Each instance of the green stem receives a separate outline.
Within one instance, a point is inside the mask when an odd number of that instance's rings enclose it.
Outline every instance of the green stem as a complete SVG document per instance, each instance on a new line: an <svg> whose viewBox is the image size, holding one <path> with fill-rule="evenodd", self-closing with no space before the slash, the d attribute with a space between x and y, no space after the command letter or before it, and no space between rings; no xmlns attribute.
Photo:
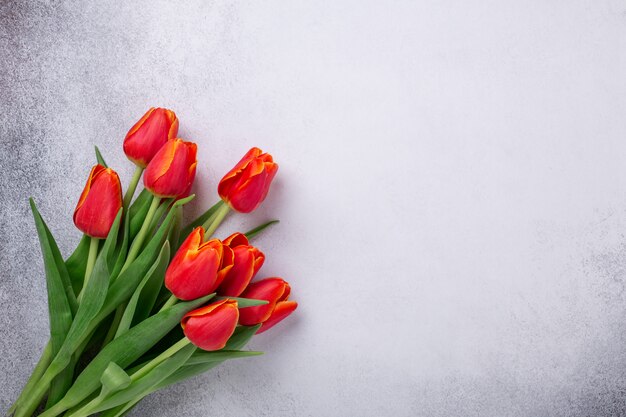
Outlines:
<svg viewBox="0 0 626 417"><path fill-rule="evenodd" d="M77 300L80 304L89 279L94 267L97 257L98 250L99 244L99 239L91 237L89 250L87 263L85 273L83 284L81 291L78 296Z"/></svg>
<svg viewBox="0 0 626 417"><path fill-rule="evenodd" d="M175 200L171 199L167 199L162 201L160 205L156 211L154 216L149 226L149 233L157 229L159 222L163 216L170 208L171 204Z"/></svg>
<svg viewBox="0 0 626 417"><path fill-rule="evenodd" d="M137 186L143 172L144 168L137 166L133 174L131 181L127 190L124 196L123 203L125 213L126 212L134 195Z"/></svg>
<svg viewBox="0 0 626 417"><path fill-rule="evenodd" d="M161 308L159 311L160 312L172 306L178 302L178 298L174 295L172 295Z"/></svg>
<svg viewBox="0 0 626 417"><path fill-rule="evenodd" d="M20 395L14 404L8 412L10 414L14 411L23 403L26 398L30 398L30 392L40 379L45 372L52 359L52 346L49 341L42 354L40 359L27 382Z"/></svg>
<svg viewBox="0 0 626 417"><path fill-rule="evenodd" d="M227 204L223 203L217 210L215 214L208 219L203 225L203 227L205 230L205 240L208 240L219 226L229 212L230 208Z"/></svg>
<svg viewBox="0 0 626 417"><path fill-rule="evenodd" d="M190 340L184 337L182 339L145 365L130 376L133 382L144 376L158 365L189 344Z"/></svg>
<svg viewBox="0 0 626 417"><path fill-rule="evenodd" d="M52 363L33 388L33 389L29 394L24 403L20 404L17 409L14 416L17 417L28 417L32 416L47 392L54 377L60 373L63 369L54 368ZM57 414L48 413L48 416ZM57 403L58 406L61 403ZM47 411L53 410L51 409Z"/></svg>
<svg viewBox="0 0 626 417"><path fill-rule="evenodd" d="M140 230L135 238L132 243L126 260L120 272L120 274L125 271L128 267L136 258L140 251L144 241L147 236L148 231L152 220L159 206L161 198L154 196L150 207Z"/></svg>
<svg viewBox="0 0 626 417"><path fill-rule="evenodd" d="M150 229L150 225L154 216L158 209L161 200L158 196L153 196L153 200L140 230L132 243L126 260L118 276L124 272L136 258L140 251L144 241ZM117 307L114 319L105 339L102 346L106 346L114 338L126 307L125 302Z"/></svg>

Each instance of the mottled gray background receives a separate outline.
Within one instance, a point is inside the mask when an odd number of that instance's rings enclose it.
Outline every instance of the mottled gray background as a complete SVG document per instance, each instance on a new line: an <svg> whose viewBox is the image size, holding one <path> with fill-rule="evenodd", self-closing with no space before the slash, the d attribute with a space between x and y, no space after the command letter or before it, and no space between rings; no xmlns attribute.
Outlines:
<svg viewBox="0 0 626 417"><path fill-rule="evenodd" d="M266 1L231 3L203 1L2 1L0 8L0 232L0 410L5 410L21 389L44 344L48 327L42 265L26 197L34 196L66 254L80 238L70 218L98 144L126 183L132 171L120 148L125 133L151 104L172 107L181 119L181 136L200 143L198 196L189 216L215 200L216 181L253 144L272 152L281 166L267 202L251 216L232 217L220 234L277 216L283 221L257 242L269 257L260 276L280 275L292 282L300 308L294 317L251 343L252 348L267 351L264 357L230 362L210 374L152 396L132 414L136 416L626 416L626 3L617 0L519 1Z"/></svg>

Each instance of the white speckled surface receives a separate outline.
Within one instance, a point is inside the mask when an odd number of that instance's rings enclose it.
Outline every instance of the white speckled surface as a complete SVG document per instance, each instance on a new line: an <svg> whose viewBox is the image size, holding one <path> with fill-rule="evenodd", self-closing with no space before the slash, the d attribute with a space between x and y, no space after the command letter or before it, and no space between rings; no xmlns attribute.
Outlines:
<svg viewBox="0 0 626 417"><path fill-rule="evenodd" d="M214 372L152 396L135 410L133 416L595 416L626 415L626 7L621 0L520 1L287 1L245 2L171 1L103 2L4 0L0 5L0 232L0 411L6 410L23 385L46 340L47 322L42 265L26 198L32 194L66 254L79 239L70 217L90 166L95 143L127 182L133 169L122 154L121 141L128 128L151 104L172 107L181 119L181 135L201 146L195 212L215 199L216 180L253 144L272 152L281 166L268 201L253 216L231 218L230 231L276 216L283 221L257 242L269 257L260 276L279 274L290 281L301 307L293 318L253 341L250 347L268 352L263 357L230 362Z"/></svg>

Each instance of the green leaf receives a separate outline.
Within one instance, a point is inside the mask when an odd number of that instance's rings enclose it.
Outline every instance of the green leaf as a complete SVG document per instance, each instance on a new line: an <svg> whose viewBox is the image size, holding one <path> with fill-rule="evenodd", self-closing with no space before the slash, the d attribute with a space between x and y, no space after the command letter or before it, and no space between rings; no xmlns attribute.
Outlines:
<svg viewBox="0 0 626 417"><path fill-rule="evenodd" d="M168 240L173 243L177 245L171 252L170 261L174 257L178 248L178 243L180 240L180 234L182 229L183 215L183 207L178 207L175 214L174 221L173 225L168 236Z"/></svg>
<svg viewBox="0 0 626 417"><path fill-rule="evenodd" d="M244 233L249 240L253 239L255 237L271 225L279 223L279 220L271 220L256 227L252 229L245 233Z"/></svg>
<svg viewBox="0 0 626 417"><path fill-rule="evenodd" d="M180 234L180 243L176 246L177 248L181 242L197 227L202 226L208 219L214 215L221 206L221 205L225 204L221 199L219 201L185 227L182 230Z"/></svg>
<svg viewBox="0 0 626 417"><path fill-rule="evenodd" d="M203 373L221 364L224 361L219 361L215 362L208 362L190 365L184 365L171 375L162 381L154 387L151 392L153 392L157 390L186 379ZM229 340L223 350L241 350L249 341L260 327L260 325L254 326L238 326L234 333Z"/></svg>
<svg viewBox="0 0 626 417"><path fill-rule="evenodd" d="M89 250L91 238L88 235L84 234L81 239L77 247L73 253L65 262L72 286L75 295L79 294L82 288L85 274Z"/></svg>
<svg viewBox="0 0 626 417"><path fill-rule="evenodd" d="M49 232L31 197L30 204L34 218L44 260L48 298L50 330L52 353L53 356L57 354L61 348L72 324L72 313L58 263L53 250Z"/></svg>
<svg viewBox="0 0 626 417"><path fill-rule="evenodd" d="M129 247L129 236L130 218L129 216L125 216L124 220L123 235L122 239L117 248L115 256L116 258L116 263L112 266L111 279L111 283L115 280L121 271L125 262Z"/></svg>
<svg viewBox="0 0 626 417"><path fill-rule="evenodd" d="M132 382L130 376L118 365L114 362L110 362L104 371L100 379L102 386L103 393L107 394L119 391L124 389L128 387Z"/></svg>
<svg viewBox="0 0 626 417"><path fill-rule="evenodd" d="M192 301L177 304L145 320L105 346L101 352L95 357L76 379L73 385L62 400L57 404L58 408L54 411L62 411L78 404L101 386L99 379L110 362L114 362L124 369L138 358L180 322L185 314L210 300L215 295L212 294Z"/></svg>
<svg viewBox="0 0 626 417"><path fill-rule="evenodd" d="M242 308L249 307L264 305L268 304L268 301L266 300L253 299L237 297L233 297L221 296L223 297L218 297L217 300L221 300L226 299L236 300L238 304L238 308Z"/></svg>
<svg viewBox="0 0 626 417"><path fill-rule="evenodd" d="M169 241L166 241L168 248L166 253L162 253L155 264L154 270L150 273L148 273L149 277L139 297L139 300L136 307L132 323L134 325L148 318L154 306L159 293L163 285L165 275L171 256L169 245Z"/></svg>
<svg viewBox="0 0 626 417"><path fill-rule="evenodd" d="M205 372L217 366L226 360L199 362L199 360L192 358L198 354L202 354L201 350L196 350L186 363L185 365L179 368L169 376L153 386L143 396L138 396L124 404L112 409L103 412L100 417L120 417L124 415L131 409L144 397L157 390ZM231 337L223 350L212 352L205 352L209 354L212 353L217 355L221 352L241 352L240 349L244 347L260 327L260 325L254 326L239 326Z"/></svg>
<svg viewBox="0 0 626 417"><path fill-rule="evenodd" d="M156 271L164 273L166 267L169 260L169 243L167 240L163 246L159 255L156 261L147 273L145 277L137 287L134 293L126 307L115 336L117 338L128 331L132 323L139 300L145 285L156 276L156 280L160 281L162 279Z"/></svg>
<svg viewBox="0 0 626 417"><path fill-rule="evenodd" d="M130 241L132 241L140 230L146 216L149 210L153 197L153 196L148 190L144 189L132 204L129 210L130 216Z"/></svg>
<svg viewBox="0 0 626 417"><path fill-rule="evenodd" d="M45 222L42 223L45 229L52 254L61 278L62 283L64 288L73 317L77 310L78 304L66 266L59 249L53 236Z"/></svg>
<svg viewBox="0 0 626 417"><path fill-rule="evenodd" d="M138 397L142 397L148 394L152 387L173 373L185 363L196 349L196 346L189 344L164 361L144 376L135 381L127 388L108 397L100 404L90 411L91 413L105 410L122 405Z"/></svg>
<svg viewBox="0 0 626 417"><path fill-rule="evenodd" d="M76 314L63 345L49 367L53 369L53 372L60 372L70 361L72 354L88 334L90 329L90 322L98 313L104 301L107 294L109 275L106 259L116 240L121 216L121 209L112 226L103 248L98 256L89 280L84 291L83 300L79 306Z"/></svg>
<svg viewBox="0 0 626 417"><path fill-rule="evenodd" d="M185 364L187 366L201 364L209 362L220 362L231 359L243 358L262 355L264 352L257 351L227 350L209 351L205 351L198 349Z"/></svg>
<svg viewBox="0 0 626 417"><path fill-rule="evenodd" d="M122 303L126 302L131 296L137 286L143 278L156 259L161 248L164 243L174 215L173 211L178 205L182 205L194 198L193 194L192 196L179 200L175 203L158 230L138 257L132 262L128 268L121 273L112 284L108 291L106 299L98 316L94 320L94 325L96 325L110 314Z"/></svg>
<svg viewBox="0 0 626 417"><path fill-rule="evenodd" d="M108 166L103 157L98 147L96 146L95 145L95 150L96 158L98 163L106 168L108 168Z"/></svg>

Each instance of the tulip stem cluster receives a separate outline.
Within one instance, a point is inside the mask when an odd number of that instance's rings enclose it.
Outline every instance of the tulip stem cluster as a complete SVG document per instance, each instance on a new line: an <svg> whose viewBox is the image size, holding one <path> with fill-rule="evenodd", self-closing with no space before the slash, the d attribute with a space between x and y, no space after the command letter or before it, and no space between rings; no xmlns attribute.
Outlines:
<svg viewBox="0 0 626 417"><path fill-rule="evenodd" d="M196 144L177 138L178 119L172 110L151 108L129 131L124 141L124 153L137 166L125 194L115 171L107 166L101 153L96 149L98 163L92 168L73 215L74 224L84 235L73 254L64 259L52 234L32 200L31 206L43 256L49 308L50 338L29 380L8 414L16 417L86 417L97 413L102 417L120 417L150 393L205 372L227 360L258 355L262 353L242 350L254 335L268 330L295 310L298 303L289 300L290 288L286 281L276 277L253 281L266 256L250 242L245 234L237 232L222 240L211 237L230 212L249 213L263 202L278 168L269 154L253 147L222 179L217 188L221 200L187 225L183 225L183 206L195 197L191 192L196 172ZM249 230L249 237L254 237L276 221L270 221ZM134 199L135 191L142 177L145 189Z"/></svg>
<svg viewBox="0 0 626 417"><path fill-rule="evenodd" d="M145 239L147 236L151 223L158 208L161 200L158 196L153 196L153 198L150 207L142 224L141 228L130 247L126 260L120 272L123 273L130 265L134 261L141 250Z"/></svg>

